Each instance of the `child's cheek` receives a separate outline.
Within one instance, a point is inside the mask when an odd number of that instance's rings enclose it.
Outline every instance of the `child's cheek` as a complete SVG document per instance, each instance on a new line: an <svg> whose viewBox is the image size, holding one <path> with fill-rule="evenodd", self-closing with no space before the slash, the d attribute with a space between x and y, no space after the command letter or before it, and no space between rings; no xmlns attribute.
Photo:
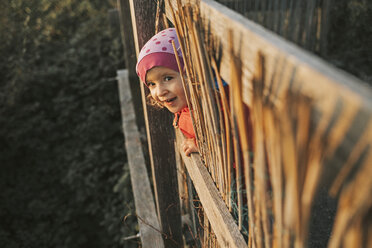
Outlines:
<svg viewBox="0 0 372 248"><path fill-rule="evenodd" d="M159 99L159 98L154 95L152 95L152 97L159 105L164 106L160 100Z"/></svg>
<svg viewBox="0 0 372 248"><path fill-rule="evenodd" d="M155 100L158 101L158 100L153 90L150 90L151 97Z"/></svg>

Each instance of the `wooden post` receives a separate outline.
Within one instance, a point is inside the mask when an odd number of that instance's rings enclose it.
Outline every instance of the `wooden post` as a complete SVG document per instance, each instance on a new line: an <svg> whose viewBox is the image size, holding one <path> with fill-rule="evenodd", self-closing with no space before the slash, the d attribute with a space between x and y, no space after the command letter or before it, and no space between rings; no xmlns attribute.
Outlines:
<svg viewBox="0 0 372 248"><path fill-rule="evenodd" d="M130 8L128 0L117 0L117 5L119 10L120 26L122 41L124 48L124 56L126 67L128 70L129 81L136 117L136 121L140 131L145 128L143 113L142 100L141 93L140 82L135 70L136 60L137 62L136 50L134 41L132 24Z"/></svg>
<svg viewBox="0 0 372 248"><path fill-rule="evenodd" d="M157 247L162 248L164 245L160 230L160 224L157 217L155 205L148 176L138 128L135 118L135 114L133 100L129 86L128 70L121 70L117 72L118 76L118 82L122 116L123 130L125 138L125 145L128 157L128 161L135 204L137 217L139 225L141 242L143 248L148 248Z"/></svg>
<svg viewBox="0 0 372 248"><path fill-rule="evenodd" d="M154 183L154 190L157 206L158 214L161 224L164 237L164 241L165 247L182 247L183 245L180 208L175 157L174 150L174 131L172 125L172 115L166 110L156 110L152 108L147 108L146 103L147 88L141 84L142 97L149 148L150 159ZM130 4L134 36L137 54L139 50L155 33L155 24L156 6L155 1L141 0L130 0Z"/></svg>

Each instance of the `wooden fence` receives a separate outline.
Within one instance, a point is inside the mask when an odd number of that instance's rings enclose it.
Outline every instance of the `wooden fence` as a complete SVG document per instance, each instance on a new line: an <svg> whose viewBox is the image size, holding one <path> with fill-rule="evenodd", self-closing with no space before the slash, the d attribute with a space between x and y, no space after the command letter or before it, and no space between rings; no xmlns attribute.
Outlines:
<svg viewBox="0 0 372 248"><path fill-rule="evenodd" d="M185 234L181 223L187 223L195 246L210 247L296 247L317 246L310 240L316 236L309 233L315 203L321 191L333 194L332 200L337 206L331 219L332 237L326 240L328 247L368 247L371 243L372 176L372 91L365 83L318 58L214 1L209 0L193 1L165 1L163 9L162 1L158 1L159 9L155 1L137 0L118 0L121 15L122 31L129 71L130 88L137 94L140 86L144 113L144 122L137 120L138 127L145 124L154 188L156 211L152 216L157 216L165 247L183 247ZM177 131L175 136L168 111L155 111L145 105L146 89L138 81L134 72L135 58L129 51L138 51L155 33L155 23L159 22L162 11L182 37L187 40L188 33L199 32L206 44L209 39L218 43L219 63L216 74L227 82L234 97L230 105L239 123L239 109L246 106L250 111L253 128L253 159L243 156L242 162L244 170L240 172L243 176L247 192L244 198L248 207L246 224L240 212L237 220L233 218L229 201L223 194L222 186L216 180L204 155L192 154L191 158L185 156L178 147L183 138ZM201 205L203 223L198 223L189 203L195 199L190 194L194 188ZM238 142L244 156L244 126L247 122L235 124L239 134ZM142 247L151 247L154 239L141 235ZM141 222L152 223L140 216L140 200L135 206ZM248 231L244 236L241 231L244 225ZM202 234L198 232L197 225L202 225ZM186 22L193 19L193 25L187 26ZM175 137L176 147L170 137ZM187 217L191 222L181 221ZM132 29L134 40L127 39L132 35ZM187 182L188 176L193 183ZM239 76L233 71L240 71Z"/></svg>

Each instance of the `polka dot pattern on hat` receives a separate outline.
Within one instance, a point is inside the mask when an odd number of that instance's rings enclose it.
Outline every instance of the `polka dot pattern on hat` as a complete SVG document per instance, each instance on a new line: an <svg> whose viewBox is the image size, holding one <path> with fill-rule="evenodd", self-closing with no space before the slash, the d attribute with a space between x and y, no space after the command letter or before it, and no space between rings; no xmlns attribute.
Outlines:
<svg viewBox="0 0 372 248"><path fill-rule="evenodd" d="M172 41L174 40L177 50L180 50L179 44L179 42L177 38L176 39L177 35L175 28L169 28L167 29L162 31L157 34L145 44L146 45L142 48L138 58L138 62L139 62L147 55L152 53L161 52L167 52L173 54L175 54L174 53L172 45ZM180 51L177 53L181 54L181 52Z"/></svg>
<svg viewBox="0 0 372 248"><path fill-rule="evenodd" d="M175 28L169 28L162 31L155 35L144 45L139 54L137 63L136 68L137 73L140 77L143 82L147 71L156 66L164 66L178 71L178 66L176 61L175 56L179 57L182 63L182 69L183 65L183 61L182 54L176 32ZM172 44L173 40L177 51L176 55L175 53ZM174 59L169 60L170 56Z"/></svg>

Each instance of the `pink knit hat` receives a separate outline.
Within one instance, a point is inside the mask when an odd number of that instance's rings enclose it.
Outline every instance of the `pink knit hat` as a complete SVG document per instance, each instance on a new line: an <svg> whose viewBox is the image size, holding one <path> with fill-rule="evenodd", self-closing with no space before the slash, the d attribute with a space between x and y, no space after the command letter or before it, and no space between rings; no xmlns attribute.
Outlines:
<svg viewBox="0 0 372 248"><path fill-rule="evenodd" d="M151 38L143 47L140 52L138 57L138 61L136 67L136 71L142 82L146 84L146 75L147 71L157 66L162 66L177 71L179 71L174 51L172 44L173 39L177 50L180 61L181 67L183 70L183 59L182 54L176 32L175 28L169 28L160 32Z"/></svg>

